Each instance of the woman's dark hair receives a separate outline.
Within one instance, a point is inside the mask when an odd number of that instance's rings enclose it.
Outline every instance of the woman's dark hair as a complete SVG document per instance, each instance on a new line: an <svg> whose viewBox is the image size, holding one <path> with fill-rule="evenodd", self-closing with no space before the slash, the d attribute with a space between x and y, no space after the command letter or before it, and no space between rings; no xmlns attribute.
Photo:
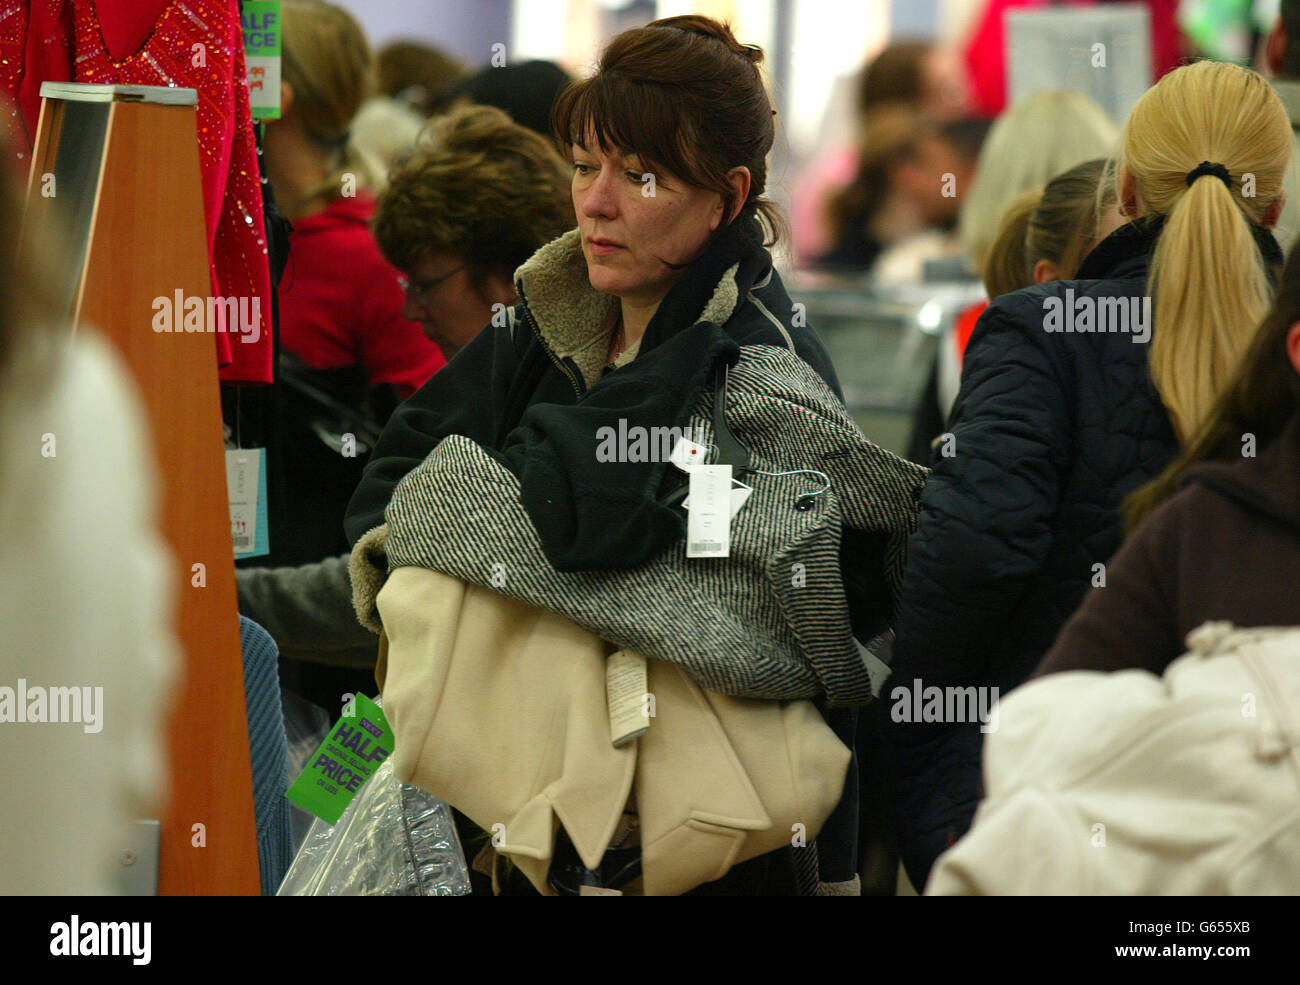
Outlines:
<svg viewBox="0 0 1300 985"><path fill-rule="evenodd" d="M426 118L442 108L445 92L467 75L465 67L457 60L438 48L415 40L398 40L389 44L376 54L376 69L378 90L393 99L406 102L420 117Z"/></svg>
<svg viewBox="0 0 1300 985"><path fill-rule="evenodd" d="M867 64L858 77L857 106L860 114L865 115L883 104L899 102L919 106L925 94L925 60L933 49L933 45L927 41L908 39L896 41L888 45Z"/></svg>
<svg viewBox="0 0 1300 985"><path fill-rule="evenodd" d="M1203 424L1192 435L1184 448L1158 476L1131 494L1123 503L1126 531L1131 531L1175 490L1188 471L1201 462L1241 460L1244 440L1253 435L1255 447L1262 448L1277 438L1300 408L1300 378L1287 356L1286 345L1289 328L1300 319L1300 250L1293 249L1285 266L1273 304L1250 343L1228 386L1219 396Z"/></svg>
<svg viewBox="0 0 1300 985"><path fill-rule="evenodd" d="M734 168L743 166L750 172L751 186L736 220L757 216L766 222L771 241L777 238L785 226L774 204L762 197L767 185L767 155L774 142L774 112L758 69L763 49L739 44L728 26L701 15L688 15L659 20L617 35L603 51L595 73L565 90L557 100L553 117L554 138L561 155L571 163L573 144L583 145L592 135L604 151L615 149L638 156L646 168L666 170L691 185L719 193L728 219L736 205L735 193L726 176Z"/></svg>
<svg viewBox="0 0 1300 985"><path fill-rule="evenodd" d="M557 97L573 80L561 67L550 61L534 60L523 63L485 68L461 81L447 90L444 100L444 106L453 107L460 98L476 105L493 106L506 112L514 122L545 137L550 137L553 110Z"/></svg>

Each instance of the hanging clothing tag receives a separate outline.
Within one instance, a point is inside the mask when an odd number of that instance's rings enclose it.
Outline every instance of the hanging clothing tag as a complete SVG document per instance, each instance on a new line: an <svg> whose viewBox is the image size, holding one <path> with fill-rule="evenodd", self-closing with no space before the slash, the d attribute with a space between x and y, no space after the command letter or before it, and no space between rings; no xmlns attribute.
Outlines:
<svg viewBox="0 0 1300 985"><path fill-rule="evenodd" d="M269 554L266 473L266 448L243 448L226 451L226 471L234 558L241 559Z"/></svg>
<svg viewBox="0 0 1300 985"><path fill-rule="evenodd" d="M393 733L380 707L363 694L358 694L308 762L307 766L289 788L286 797L332 826L337 822L359 790L393 750Z"/></svg>
<svg viewBox="0 0 1300 985"><path fill-rule="evenodd" d="M732 481L732 465L698 465L690 471L689 495L693 505L688 512L686 557L728 557L730 546L730 489Z"/></svg>
<svg viewBox="0 0 1300 985"><path fill-rule="evenodd" d="M683 437L679 439L670 454L670 461L680 470L689 473L707 460L709 448Z"/></svg>
<svg viewBox="0 0 1300 985"><path fill-rule="evenodd" d="M752 487L745 485L733 479L733 486L730 491L730 513L733 520L753 491ZM689 510L690 504L689 494L682 502L682 507Z"/></svg>
<svg viewBox="0 0 1300 985"><path fill-rule="evenodd" d="M632 651L620 650L607 657L606 678L608 711L612 744L616 749L649 731L652 700L648 690L647 662L645 657Z"/></svg>
<svg viewBox="0 0 1300 985"><path fill-rule="evenodd" d="M280 92L281 84L281 44L282 36L280 0L251 0L242 4L240 14L244 43L251 116L256 120L281 118Z"/></svg>

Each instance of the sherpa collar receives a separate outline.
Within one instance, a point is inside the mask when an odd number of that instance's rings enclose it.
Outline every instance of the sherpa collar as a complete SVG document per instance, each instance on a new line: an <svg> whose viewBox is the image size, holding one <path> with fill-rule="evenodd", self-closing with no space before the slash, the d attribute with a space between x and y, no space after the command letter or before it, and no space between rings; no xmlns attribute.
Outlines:
<svg viewBox="0 0 1300 985"><path fill-rule="evenodd" d="M604 367L608 340L619 314L619 299L591 287L579 229L574 229L542 247L515 272L516 287L542 338L558 358L570 358L579 367L588 388L599 378ZM644 353L681 329L706 320L721 325L730 319L741 299L740 268L745 260L770 261L770 256L754 239L755 230L746 223L737 223L720 233L701 257L694 261L665 297L635 352ZM744 264L757 270L763 263Z"/></svg>

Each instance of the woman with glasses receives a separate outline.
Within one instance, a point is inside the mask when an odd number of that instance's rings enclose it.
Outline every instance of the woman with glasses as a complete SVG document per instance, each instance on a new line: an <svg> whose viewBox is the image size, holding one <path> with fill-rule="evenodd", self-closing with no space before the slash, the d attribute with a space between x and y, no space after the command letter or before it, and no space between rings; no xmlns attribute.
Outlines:
<svg viewBox="0 0 1300 985"><path fill-rule="evenodd" d="M574 227L568 169L548 140L513 122L501 109L473 105L433 119L419 138L414 152L395 167L385 192L380 197L374 221L374 235L385 258L403 273L399 281L405 291L404 317L420 324L426 337L450 360L505 308L517 302L512 273L543 245Z"/></svg>

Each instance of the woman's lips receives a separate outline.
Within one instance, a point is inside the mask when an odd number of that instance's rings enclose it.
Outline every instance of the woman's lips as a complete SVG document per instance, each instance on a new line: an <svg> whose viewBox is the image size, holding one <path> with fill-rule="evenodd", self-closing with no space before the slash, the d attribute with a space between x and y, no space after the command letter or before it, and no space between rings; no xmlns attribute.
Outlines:
<svg viewBox="0 0 1300 985"><path fill-rule="evenodd" d="M588 241L592 254L596 256L607 256L624 249L625 247L613 241L600 238L589 238Z"/></svg>

